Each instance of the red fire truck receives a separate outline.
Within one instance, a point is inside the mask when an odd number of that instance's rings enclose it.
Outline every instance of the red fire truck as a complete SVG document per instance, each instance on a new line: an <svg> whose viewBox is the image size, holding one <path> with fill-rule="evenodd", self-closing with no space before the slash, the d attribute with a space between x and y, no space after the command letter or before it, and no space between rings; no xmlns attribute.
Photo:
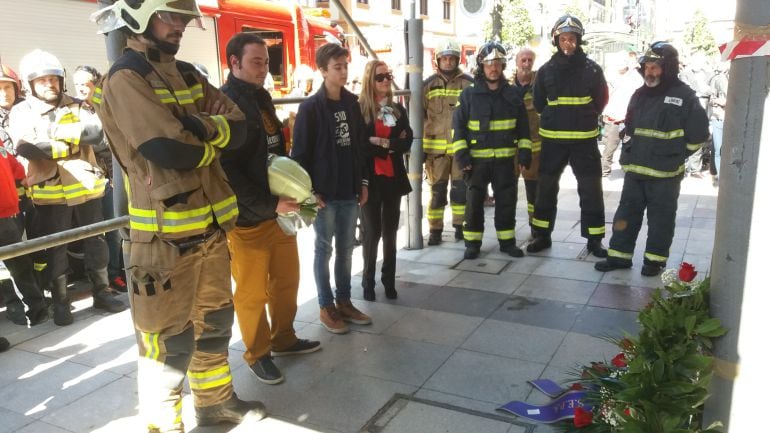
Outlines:
<svg viewBox="0 0 770 433"><path fill-rule="evenodd" d="M191 28L186 31L178 58L186 61L199 63L208 69L212 84L220 86L226 77L227 64L225 50L228 41L236 33L242 31L256 32L267 41L270 55L270 69L276 90L286 93L291 90L293 73L301 64L316 69L314 62L316 49L327 42L336 40L342 42L344 38L341 28L325 18L307 16L302 8L292 1L275 2L263 0L197 0L202 10L205 30ZM35 48L43 49L57 55L69 72L79 65L92 65L103 71L108 68L104 38L97 34L95 24L89 21L89 15L98 9L96 0L26 0L4 2L0 32L0 60L17 69L21 57Z"/></svg>

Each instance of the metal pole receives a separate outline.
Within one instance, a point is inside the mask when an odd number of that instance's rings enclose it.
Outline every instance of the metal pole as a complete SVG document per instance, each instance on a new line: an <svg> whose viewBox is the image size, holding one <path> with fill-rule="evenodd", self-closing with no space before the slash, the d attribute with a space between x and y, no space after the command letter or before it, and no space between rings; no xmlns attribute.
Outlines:
<svg viewBox="0 0 770 433"><path fill-rule="evenodd" d="M407 249L423 249L422 224L422 194L423 132L423 108L422 104L423 86L423 46L422 42L423 30L423 20L415 18L415 4L413 0L411 6L411 18L407 21L408 45L407 64L406 68L409 76L409 86L413 96L409 98L409 117L414 136L410 153L406 156L408 165L408 175L412 189L411 193L407 196Z"/></svg>
<svg viewBox="0 0 770 433"><path fill-rule="evenodd" d="M718 201L711 279L712 289L710 304L712 314L719 318L729 333L715 341L715 373L711 388L711 399L706 402L704 413L704 427L717 419L725 423L725 431L739 432L756 431L758 415L765 412L764 386L767 374L766 367L767 314L764 310L770 302L766 273L767 263L765 248L770 235L770 207L762 188L770 183L770 123L764 122L770 112L768 89L770 85L770 57L750 57L736 60L731 63L721 166L719 170L720 191ZM735 23L743 27L761 27L770 22L770 11L765 0L738 0Z"/></svg>
<svg viewBox="0 0 770 433"><path fill-rule="evenodd" d="M118 218L108 220L86 226L75 228L22 242L0 247L0 260L4 260L49 248L83 239L128 226L129 220L129 216L123 216Z"/></svg>
<svg viewBox="0 0 770 433"><path fill-rule="evenodd" d="M336 6L340 14L349 26L350 28L358 38L360 42L368 54L370 56L374 59L378 59L378 56L370 46L357 25L349 14L339 0L331 0L331 3Z"/></svg>

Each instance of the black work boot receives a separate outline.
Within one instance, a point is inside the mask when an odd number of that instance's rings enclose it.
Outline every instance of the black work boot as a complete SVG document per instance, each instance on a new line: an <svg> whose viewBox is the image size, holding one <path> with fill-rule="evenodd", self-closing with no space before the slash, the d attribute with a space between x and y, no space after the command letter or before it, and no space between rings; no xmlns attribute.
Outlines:
<svg viewBox="0 0 770 433"><path fill-rule="evenodd" d="M430 232L429 236L428 243L429 246L433 246L441 244L442 240L442 230L438 229L431 229Z"/></svg>
<svg viewBox="0 0 770 433"><path fill-rule="evenodd" d="M516 245L515 241L500 246L500 251L509 255L512 257L519 258L524 256L524 252Z"/></svg>
<svg viewBox="0 0 770 433"><path fill-rule="evenodd" d="M607 250L603 247L601 239L589 239L587 243L587 250L591 253L596 257L601 258L606 258L608 255Z"/></svg>
<svg viewBox="0 0 770 433"><path fill-rule="evenodd" d="M602 272L606 272L619 269L626 269L631 267L633 265L630 263L625 263L616 261L616 260L607 259L602 261L597 262L594 266L595 270Z"/></svg>
<svg viewBox="0 0 770 433"><path fill-rule="evenodd" d="M641 270L641 275L645 276L652 277L659 275L662 271L666 265L658 264L649 264L645 263Z"/></svg>
<svg viewBox="0 0 770 433"><path fill-rule="evenodd" d="M464 259L476 259L479 257L480 251L480 246L474 245L467 245L464 254Z"/></svg>
<svg viewBox="0 0 770 433"><path fill-rule="evenodd" d="M89 270L88 274L93 286L92 294L93 302L93 308L96 309L104 310L111 313L116 313L121 312L127 309L126 305L117 299L114 298L107 290L109 283L107 269L104 268L99 270Z"/></svg>
<svg viewBox="0 0 770 433"><path fill-rule="evenodd" d="M463 230L462 225L454 225L455 231L455 241L460 241L464 239L464 234Z"/></svg>
<svg viewBox="0 0 770 433"><path fill-rule="evenodd" d="M196 407L196 420L198 426L208 426L223 423L240 424L244 421L258 421L266 417L266 408L260 401L244 401L239 399L234 392L228 401L215 405L203 407Z"/></svg>
<svg viewBox="0 0 770 433"><path fill-rule="evenodd" d="M54 323L59 326L66 326L72 324L74 320L71 311L71 307L67 292L67 275L60 275L53 280L51 290L53 302Z"/></svg>
<svg viewBox="0 0 770 433"><path fill-rule="evenodd" d="M14 285L11 279L8 279L0 281L0 294L1 294L6 306L6 314L10 321L17 325L26 326L27 324L27 318L25 315L25 309L24 305L16 293Z"/></svg>
<svg viewBox="0 0 770 433"><path fill-rule="evenodd" d="M545 249L551 248L552 244L552 239L551 241L550 235L537 235L534 240L534 241L529 244L526 248L527 252L534 253L539 252Z"/></svg>
<svg viewBox="0 0 770 433"><path fill-rule="evenodd" d="M45 322L50 319L48 307L45 302L42 300L29 306L29 308L26 314L29 319L30 326L34 326Z"/></svg>

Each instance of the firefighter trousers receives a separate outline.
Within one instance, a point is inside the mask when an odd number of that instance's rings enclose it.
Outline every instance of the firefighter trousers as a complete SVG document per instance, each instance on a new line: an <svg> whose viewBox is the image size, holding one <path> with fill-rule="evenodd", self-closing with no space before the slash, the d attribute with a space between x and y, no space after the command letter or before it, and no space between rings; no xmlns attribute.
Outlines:
<svg viewBox="0 0 770 433"><path fill-rule="evenodd" d="M227 233L228 245L231 257L230 265L235 283L234 304L242 337L246 350L243 356L249 366L272 350L284 350L296 343L297 339L293 325L297 310L297 298L300 270L296 236L285 234L274 218L252 227L237 227Z"/></svg>
<svg viewBox="0 0 770 433"><path fill-rule="evenodd" d="M103 218L100 199L94 199L81 204L70 206L64 204L48 205L36 205L34 215L30 227L30 239L64 231L72 228L85 226L103 221ZM108 248L103 235L99 235L83 239L84 265L88 276L92 284L92 293L97 293L107 288L109 284L106 270L109 256ZM46 264L38 270L47 270L47 276L40 280L53 280L69 272L69 264L66 244L46 249L43 257ZM39 266L38 259L36 258L36 270Z"/></svg>
<svg viewBox="0 0 770 433"><path fill-rule="evenodd" d="M459 226L463 224L466 202L466 185L461 168L451 154L426 154L425 169L427 176L428 183L431 187L431 198L428 208L428 221L430 230L443 230L444 209L447 204L447 193L449 188L449 202L451 210L453 226Z"/></svg>
<svg viewBox="0 0 770 433"><path fill-rule="evenodd" d="M581 212L581 237L592 239L602 239L605 234L605 223L601 168L601 159L595 139L568 142L544 139L542 144L536 200L532 224L540 236L549 237L554 228L557 210L557 199L559 191L559 182L564 169L569 164L577 180Z"/></svg>
<svg viewBox="0 0 770 433"><path fill-rule="evenodd" d="M632 174L626 174L619 204L613 220L613 231L608 252L609 260L624 264L631 264L637 238L642 225L643 216L646 207L648 223L648 230L647 241L644 256L644 263L664 266L668 258L670 248L674 234L677 205L680 189L681 177L662 179L644 179Z"/></svg>
<svg viewBox="0 0 770 433"><path fill-rule="evenodd" d="M22 294L23 302L32 309L36 309L41 308L44 304L43 293L37 283L33 266L33 261L31 255L24 255L3 260L16 286ZM0 218L0 246L4 246L16 243L22 241L23 223L19 214L12 217ZM15 291L11 290L5 300L6 305L18 300ZM8 299L11 295L17 299Z"/></svg>
<svg viewBox="0 0 770 433"><path fill-rule="evenodd" d="M139 351L138 380L140 415L150 431L153 427L162 432L182 432L181 408L183 380L187 376L195 407L204 407L219 404L229 399L233 393L232 378L227 358L234 313L231 288L230 260L224 231L217 229L209 233L174 242L163 241L156 237L150 242L131 242L129 270L131 285L131 304Z"/></svg>
<svg viewBox="0 0 770 433"><path fill-rule="evenodd" d="M484 228L484 202L487 191L487 186L491 183L495 198L494 221L498 240L501 247L515 242L515 215L518 189L515 174L513 157L503 159L481 160L474 160L468 183L467 201L463 231L466 247L481 247Z"/></svg>

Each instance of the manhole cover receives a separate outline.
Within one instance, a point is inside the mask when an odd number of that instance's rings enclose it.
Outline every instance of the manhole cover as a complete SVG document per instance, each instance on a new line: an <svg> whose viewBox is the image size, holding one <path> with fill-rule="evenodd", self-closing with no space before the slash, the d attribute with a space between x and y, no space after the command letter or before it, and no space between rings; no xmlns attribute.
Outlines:
<svg viewBox="0 0 770 433"><path fill-rule="evenodd" d="M506 260L499 260L483 258L482 259L470 260L463 260L453 267L453 269L465 271L476 272L491 274L498 274L512 261Z"/></svg>

